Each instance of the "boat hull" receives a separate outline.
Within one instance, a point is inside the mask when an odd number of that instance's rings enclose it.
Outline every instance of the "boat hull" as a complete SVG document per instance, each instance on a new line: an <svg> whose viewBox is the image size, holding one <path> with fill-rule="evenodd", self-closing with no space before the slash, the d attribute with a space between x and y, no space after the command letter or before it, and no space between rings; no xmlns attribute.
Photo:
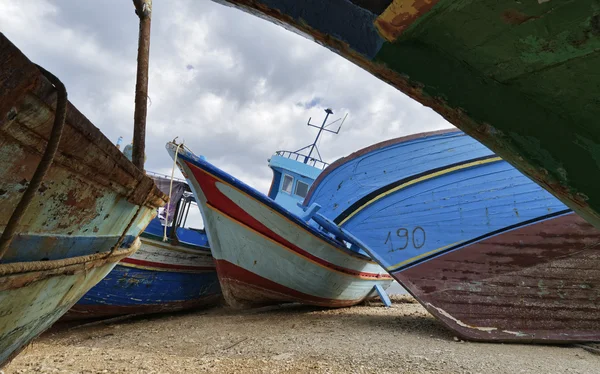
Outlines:
<svg viewBox="0 0 600 374"><path fill-rule="evenodd" d="M137 241L130 248L117 250L112 253L105 253L76 257L65 260L59 260L39 262L14 263L0 267L0 342L0 367L6 364L9 360L20 352L29 342L48 328L57 320L86 292L109 273L119 260L135 251L140 246Z"/></svg>
<svg viewBox="0 0 600 374"><path fill-rule="evenodd" d="M156 213L156 209L166 202L166 196L157 189L152 180L139 170L86 118L71 104L67 102L66 117L57 152L39 188L34 193L29 206L23 213L16 227L15 236L0 260L0 284L4 287L1 308L6 308L0 315L0 344L4 344L0 361L0 367L31 339L48 327L114 266L114 256L110 255L111 265L102 265L102 254L117 253L119 248L129 248ZM57 102L56 89L32 62L27 59L4 35L0 34L0 146L0 202L4 212L0 217L0 231L4 231L24 195L45 151L54 124ZM79 270L61 266L92 256L88 272ZM55 264L55 269L41 273L15 272L15 267L21 269L42 268Z"/></svg>
<svg viewBox="0 0 600 374"><path fill-rule="evenodd" d="M178 311L216 305L222 297L214 261L209 249L190 246L174 245L170 242L163 242L159 238L145 234L141 239L141 247L135 254L120 261L113 271L82 297L72 309L66 314L64 319L102 318L128 314L146 314Z"/></svg>
<svg viewBox="0 0 600 374"><path fill-rule="evenodd" d="M596 73L600 57L600 11L596 0L517 2L511 0L477 1L433 0L429 1L385 0L305 0L300 2L285 0L216 0L221 3L230 4L289 29L294 30L348 59L422 104L433 109L449 121L486 145L503 158L553 194L600 230L600 195L595 178L600 172L599 151L596 145L600 136L598 95L600 91L600 79Z"/></svg>
<svg viewBox="0 0 600 374"><path fill-rule="evenodd" d="M551 343L567 343L600 340L600 232L576 214L572 213L501 234L404 270L391 274L434 315L458 335L469 340L488 341L508 341Z"/></svg>
<svg viewBox="0 0 600 374"><path fill-rule="evenodd" d="M392 280L381 268L367 257L353 252L319 234L296 217L288 213L264 196L221 171L188 153L179 155L178 163L195 194L202 212L211 248L217 264L217 271L225 299L232 306L255 306L293 302L330 307L336 307L352 305L374 295L374 285L388 286Z"/></svg>
<svg viewBox="0 0 600 374"><path fill-rule="evenodd" d="M548 193L477 142L461 133L445 131L400 138L374 145L340 160L324 171L313 186L304 204L320 203L325 206L320 211L364 243L367 251L432 313L457 334L467 339L493 341L552 342L592 341L600 339L600 271L595 270L598 264L600 233Z"/></svg>

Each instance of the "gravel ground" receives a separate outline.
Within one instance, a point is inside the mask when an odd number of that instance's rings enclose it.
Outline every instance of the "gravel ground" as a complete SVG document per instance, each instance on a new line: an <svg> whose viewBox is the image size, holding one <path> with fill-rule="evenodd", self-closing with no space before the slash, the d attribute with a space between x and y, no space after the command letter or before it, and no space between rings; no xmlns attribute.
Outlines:
<svg viewBox="0 0 600 374"><path fill-rule="evenodd" d="M459 341L409 296L395 297L394 307L388 309L377 303L341 309L323 309L299 306L290 306L240 311L232 310L224 307L182 314L146 317L90 326L70 325L57 326L35 341L5 369L5 373L270 373L278 372L301 373L578 373L600 373L600 357L579 347L472 343Z"/></svg>

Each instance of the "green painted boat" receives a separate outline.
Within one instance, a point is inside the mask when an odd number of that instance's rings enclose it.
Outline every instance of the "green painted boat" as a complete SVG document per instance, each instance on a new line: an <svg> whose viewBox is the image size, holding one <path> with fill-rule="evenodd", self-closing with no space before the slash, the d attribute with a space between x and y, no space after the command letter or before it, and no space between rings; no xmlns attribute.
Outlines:
<svg viewBox="0 0 600 374"><path fill-rule="evenodd" d="M424 105L432 108L453 124L480 141L564 202L591 223L600 229L600 191L597 187L600 171L600 0L530 0L524 1L494 0L219 0L220 3L236 6L299 32L350 60Z"/></svg>

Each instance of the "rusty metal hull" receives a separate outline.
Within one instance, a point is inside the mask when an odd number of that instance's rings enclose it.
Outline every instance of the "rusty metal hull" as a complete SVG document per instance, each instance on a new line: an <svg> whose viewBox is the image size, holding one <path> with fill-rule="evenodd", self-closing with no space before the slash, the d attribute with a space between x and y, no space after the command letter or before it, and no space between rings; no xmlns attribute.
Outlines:
<svg viewBox="0 0 600 374"><path fill-rule="evenodd" d="M119 248L129 248L156 213L156 209L165 203L166 198L143 172L135 168L101 132L74 107L69 103L63 132L58 151L42 183L17 227L17 235L0 261L0 296L3 308L6 304L14 305L0 314L0 333L3 349L0 353L0 365L4 364L7 358L64 313L73 302L98 281L112 268L99 265L92 273L75 275L59 266L50 273L46 273L44 283L36 287L24 281L11 270L17 264L53 263L72 262L75 258L111 253ZM0 232L4 230L27 188L44 152L53 125L57 98L55 88L40 72L4 35L0 33L0 202L4 213L0 217ZM21 321L19 315L26 319L41 308L47 316L34 322ZM26 333L16 333L21 323L35 323ZM20 299L30 299L33 303L19 303ZM48 294L43 293L43 289L53 289ZM77 285L71 290L69 284Z"/></svg>
<svg viewBox="0 0 600 374"><path fill-rule="evenodd" d="M600 60L600 8L596 0L567 1L457 0L216 0L221 3L230 4L305 35L358 65L424 105L433 109L453 124L483 143L497 154L534 180L594 225L600 229L600 192L595 178L600 172L598 140L600 136L599 116L600 76L596 73Z"/></svg>
<svg viewBox="0 0 600 374"><path fill-rule="evenodd" d="M404 270L390 273L430 312L461 337L472 340L491 341L539 342L545 343L556 342L600 341L600 232L575 214L566 215L503 233Z"/></svg>

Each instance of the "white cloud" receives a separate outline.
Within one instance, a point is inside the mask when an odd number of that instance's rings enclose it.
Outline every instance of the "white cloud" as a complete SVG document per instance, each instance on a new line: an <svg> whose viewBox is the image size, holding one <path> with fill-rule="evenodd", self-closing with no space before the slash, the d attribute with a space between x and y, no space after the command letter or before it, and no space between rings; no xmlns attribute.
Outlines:
<svg viewBox="0 0 600 374"><path fill-rule="evenodd" d="M324 119L324 106L333 107L332 120L350 113L340 135L325 134L319 144L322 155L328 162L376 142L413 133L451 127L440 116L345 60L313 42L278 26L239 11L207 1L181 0L154 3L152 24L147 151L147 169L170 174L172 162L163 145L176 136L197 153L263 192L269 189L271 174L266 161L275 150L282 149L294 150L311 143L317 130L306 126L309 116L316 125ZM71 0L47 0L25 1L0 0L0 24L4 33L33 60L57 74L67 85L72 102L114 142L120 135L129 143L132 134L138 21L130 1L106 0L102 2Z"/></svg>

